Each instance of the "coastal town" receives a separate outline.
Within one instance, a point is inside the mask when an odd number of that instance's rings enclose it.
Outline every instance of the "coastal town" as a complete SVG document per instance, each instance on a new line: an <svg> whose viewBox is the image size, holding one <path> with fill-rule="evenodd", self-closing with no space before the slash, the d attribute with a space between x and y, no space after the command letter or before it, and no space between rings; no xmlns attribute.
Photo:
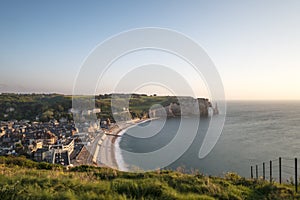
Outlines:
<svg viewBox="0 0 300 200"><path fill-rule="evenodd" d="M73 122L52 120L48 122L31 122L24 120L19 121L15 120L13 121L0 121L0 155L22 155L39 162L46 162L68 166L72 166L74 164L80 164L80 162L76 161L85 150L86 152L84 145L91 146L97 135L104 135L104 129L108 129L108 124L101 122L106 125L102 129L100 125L95 127L95 125L88 130L86 134L79 133Z"/></svg>

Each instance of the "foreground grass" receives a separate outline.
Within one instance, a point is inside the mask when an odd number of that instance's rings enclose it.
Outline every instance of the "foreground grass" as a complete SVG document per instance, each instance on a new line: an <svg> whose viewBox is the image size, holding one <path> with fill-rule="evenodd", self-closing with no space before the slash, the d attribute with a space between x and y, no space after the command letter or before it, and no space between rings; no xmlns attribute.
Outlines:
<svg viewBox="0 0 300 200"><path fill-rule="evenodd" d="M209 199L300 199L300 196L294 193L292 186L286 185L271 184L260 180L251 180L240 177L235 174L229 173L223 178L202 176L201 174L185 174L174 171L160 171L144 173L127 173L105 168L99 168L84 166L76 167L68 170L54 166L42 165L20 158L1 158L0 159L0 200L11 199L110 199ZM22 161L26 162L25 165Z"/></svg>

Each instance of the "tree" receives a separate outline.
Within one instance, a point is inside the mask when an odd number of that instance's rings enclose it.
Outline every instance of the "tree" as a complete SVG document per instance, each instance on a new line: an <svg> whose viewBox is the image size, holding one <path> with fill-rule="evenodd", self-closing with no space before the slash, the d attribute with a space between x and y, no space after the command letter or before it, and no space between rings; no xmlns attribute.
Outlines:
<svg viewBox="0 0 300 200"><path fill-rule="evenodd" d="M53 119L53 115L54 115L53 111L49 110L46 111L42 114L41 119L43 121L48 121L52 119Z"/></svg>

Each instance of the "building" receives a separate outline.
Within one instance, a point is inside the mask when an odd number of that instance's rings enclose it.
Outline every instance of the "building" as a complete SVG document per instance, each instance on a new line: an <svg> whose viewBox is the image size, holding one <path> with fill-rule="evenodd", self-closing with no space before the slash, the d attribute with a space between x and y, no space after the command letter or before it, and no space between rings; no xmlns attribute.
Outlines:
<svg viewBox="0 0 300 200"><path fill-rule="evenodd" d="M53 145L52 144L51 148L54 149L62 151L68 151L69 155L70 154L73 152L74 148L74 139L70 139L64 142L59 142L59 144Z"/></svg>
<svg viewBox="0 0 300 200"><path fill-rule="evenodd" d="M59 144L53 145L51 147L52 154L51 163L55 164L59 164L67 166L71 164L70 160L70 156L71 154L74 150L74 146L75 144L74 139L69 139L69 140L62 142L57 143Z"/></svg>

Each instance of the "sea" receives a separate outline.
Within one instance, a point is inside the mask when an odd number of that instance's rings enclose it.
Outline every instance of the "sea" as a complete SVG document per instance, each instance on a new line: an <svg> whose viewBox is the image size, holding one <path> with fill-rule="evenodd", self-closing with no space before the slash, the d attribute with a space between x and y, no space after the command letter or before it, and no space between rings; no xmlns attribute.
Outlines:
<svg viewBox="0 0 300 200"><path fill-rule="evenodd" d="M166 169L181 170L190 173L199 172L207 175L218 176L222 176L229 172L234 172L242 176L247 177L251 177L251 166L253 166L253 176L256 177L256 164L258 177L264 176L263 171L265 171L265 178L268 179L270 172L270 161L272 161L272 178L278 181L279 175L279 157L281 157L282 172L282 179L289 181L294 175L295 158L300 159L300 101L229 101L227 104L226 118L222 133L212 151L205 157L200 159L198 155L205 134L210 123L210 119L201 119L197 133L192 143L184 153L176 160L164 168ZM176 135L180 123L184 120L194 120L190 118L171 118L166 120L160 131L153 130L162 125L160 120L154 120L143 123L124 131L122 137L118 139L118 148L129 152L142 153L152 152L160 149L169 144ZM133 161L119 150L118 160L118 164L130 166ZM126 132L142 131L141 127L147 132L158 132L150 137L135 137ZM188 128L185 134L190 134ZM263 163L265 163L265 170L263 170ZM150 122L153 126L147 126ZM298 173L300 175L300 167Z"/></svg>

